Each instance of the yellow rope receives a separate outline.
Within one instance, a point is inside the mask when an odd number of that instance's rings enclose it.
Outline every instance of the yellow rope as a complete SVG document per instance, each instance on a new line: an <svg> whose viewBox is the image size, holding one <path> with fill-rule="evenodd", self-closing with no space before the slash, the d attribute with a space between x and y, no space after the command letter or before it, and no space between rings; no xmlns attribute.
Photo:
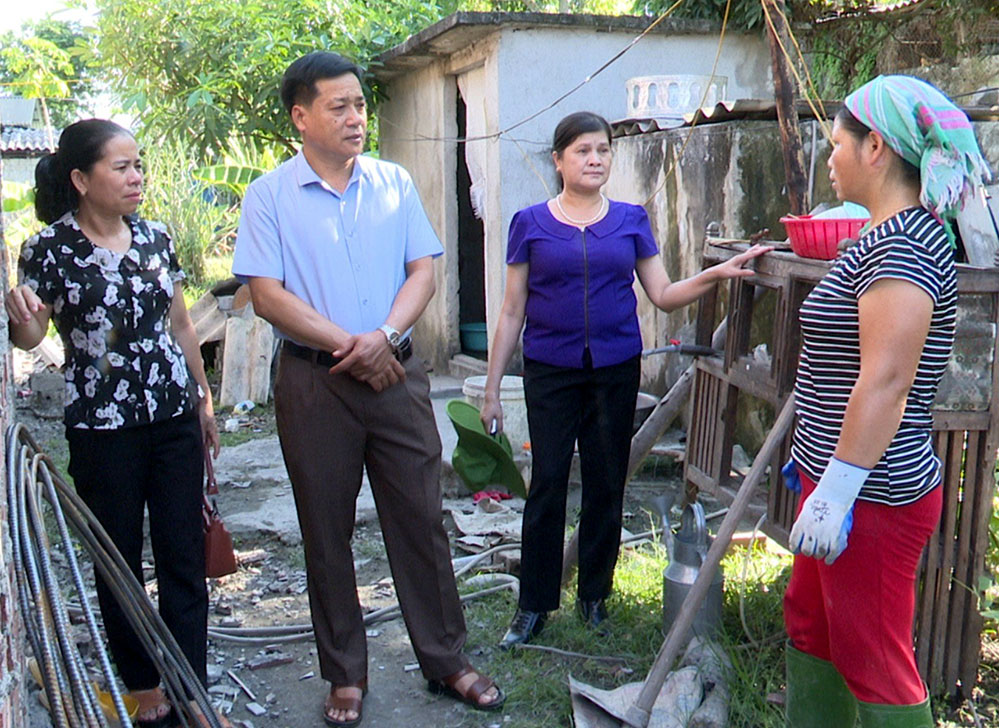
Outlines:
<svg viewBox="0 0 999 728"><path fill-rule="evenodd" d="M666 183L675 172L677 166L682 158L693 135L693 131L701 117L700 110L705 104L711 86L710 79L709 83L705 84L705 88L689 128L690 129L678 153L674 158L669 168L660 183L643 204L644 207L649 204L659 193L664 188ZM727 0L715 58L712 67L710 76L713 80L719 61L724 41L731 4L731 0Z"/></svg>

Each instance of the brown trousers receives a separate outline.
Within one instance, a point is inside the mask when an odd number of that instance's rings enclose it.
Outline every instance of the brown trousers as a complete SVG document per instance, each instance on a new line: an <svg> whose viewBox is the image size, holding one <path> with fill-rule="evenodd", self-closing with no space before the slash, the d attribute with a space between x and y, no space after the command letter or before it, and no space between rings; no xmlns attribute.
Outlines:
<svg viewBox="0 0 999 728"><path fill-rule="evenodd" d="M429 381L419 357L413 356L404 364L407 379L379 393L348 375L330 376L328 368L282 353L275 388L276 419L284 459L291 480L304 545L310 604L322 676L334 685L355 684L367 675L366 638L357 594L351 543L356 507L364 467L371 484L396 591L416 656L426 679L437 679L459 671L468 663L462 652L467 632L453 574L449 542L442 522L440 482L441 446L429 397Z"/></svg>

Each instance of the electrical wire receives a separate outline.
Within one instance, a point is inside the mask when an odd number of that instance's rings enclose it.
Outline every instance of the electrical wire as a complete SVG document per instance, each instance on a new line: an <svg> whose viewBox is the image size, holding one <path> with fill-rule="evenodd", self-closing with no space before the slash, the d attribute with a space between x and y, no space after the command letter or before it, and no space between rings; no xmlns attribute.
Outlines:
<svg viewBox="0 0 999 728"><path fill-rule="evenodd" d="M460 143L465 142L498 139L552 109L567 98L589 83L598 75L608 68L639 42L664 20L674 12L686 0L674 0L676 1L624 47L573 87L543 107L499 131L483 135L462 138L454 137L438 137L419 134L411 138L403 138L399 140L408 142L427 141ZM386 123L400 129L402 125L380 115L378 123Z"/></svg>
<svg viewBox="0 0 999 728"><path fill-rule="evenodd" d="M673 175L680 161L683 157L686 149L693 135L694 130L702 115L696 112L690 124L689 130L679 151L674 157L669 168L661 181L642 205L648 206L662 190ZM727 0L715 56L709 78L714 79L724 42L732 0ZM711 87L710 80L705 86L702 96L698 104L698 109L703 108Z"/></svg>

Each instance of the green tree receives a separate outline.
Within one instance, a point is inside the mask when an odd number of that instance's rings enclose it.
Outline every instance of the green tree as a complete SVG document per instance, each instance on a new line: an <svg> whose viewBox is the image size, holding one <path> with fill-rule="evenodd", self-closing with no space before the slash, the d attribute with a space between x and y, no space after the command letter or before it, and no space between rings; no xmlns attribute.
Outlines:
<svg viewBox="0 0 999 728"><path fill-rule="evenodd" d="M48 18L25 23L19 31L8 31L0 35L0 85L11 95L43 98L53 126L58 130L90 112L95 92L95 79L85 60L92 55L88 47L91 37L79 23Z"/></svg>
<svg viewBox="0 0 999 728"><path fill-rule="evenodd" d="M102 67L115 70L112 86L119 90L126 110L135 114L154 137L185 138L203 163L215 163L234 137L245 137L260 148L277 145L290 148L297 138L278 99L279 78L291 60L311 50L326 49L342 53L368 68L376 64L376 55L457 10L557 10L563 3L573 11L624 12L631 0L393 0L389 2L361 2L357 0L299 0L293 3L255 0L233 3L210 0L95 0L99 11L97 59ZM368 88L373 100L377 100L377 88Z"/></svg>
<svg viewBox="0 0 999 728"><path fill-rule="evenodd" d="M98 59L105 68L116 69L115 87L121 90L126 111L135 112L152 135L188 139L197 155L208 162L221 154L233 136L245 136L261 147L276 144L289 147L296 137L279 102L278 91L281 74L292 59L317 48L338 51L366 65L376 53L453 10L457 0L396 0L390 3L363 3L352 0L300 0L294 3L276 3L269 0L248 0L238 3L221 3L216 0L98 0Z"/></svg>
<svg viewBox="0 0 999 728"><path fill-rule="evenodd" d="M0 53L13 75L13 83L20 91L20 95L26 98L35 98L40 100L45 126L49 136L49 147L55 147L53 128L47 102L47 98L68 98L70 94L67 77L72 70L68 54L50 42L38 37L28 37L19 44L3 48Z"/></svg>

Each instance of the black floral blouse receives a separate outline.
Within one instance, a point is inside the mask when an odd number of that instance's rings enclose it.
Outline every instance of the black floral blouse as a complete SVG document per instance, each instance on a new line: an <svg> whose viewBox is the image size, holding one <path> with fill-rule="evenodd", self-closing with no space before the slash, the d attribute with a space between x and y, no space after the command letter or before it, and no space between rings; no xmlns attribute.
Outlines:
<svg viewBox="0 0 999 728"><path fill-rule="evenodd" d="M36 291L42 301L53 306L53 320L66 349L64 421L68 427L91 429L116 429L152 423L192 412L198 393L180 347L170 331L169 312L175 284L185 277L178 263L172 242L163 225L131 216L132 245L124 254L95 245L83 234L71 212L23 243L19 263L19 280Z"/></svg>

